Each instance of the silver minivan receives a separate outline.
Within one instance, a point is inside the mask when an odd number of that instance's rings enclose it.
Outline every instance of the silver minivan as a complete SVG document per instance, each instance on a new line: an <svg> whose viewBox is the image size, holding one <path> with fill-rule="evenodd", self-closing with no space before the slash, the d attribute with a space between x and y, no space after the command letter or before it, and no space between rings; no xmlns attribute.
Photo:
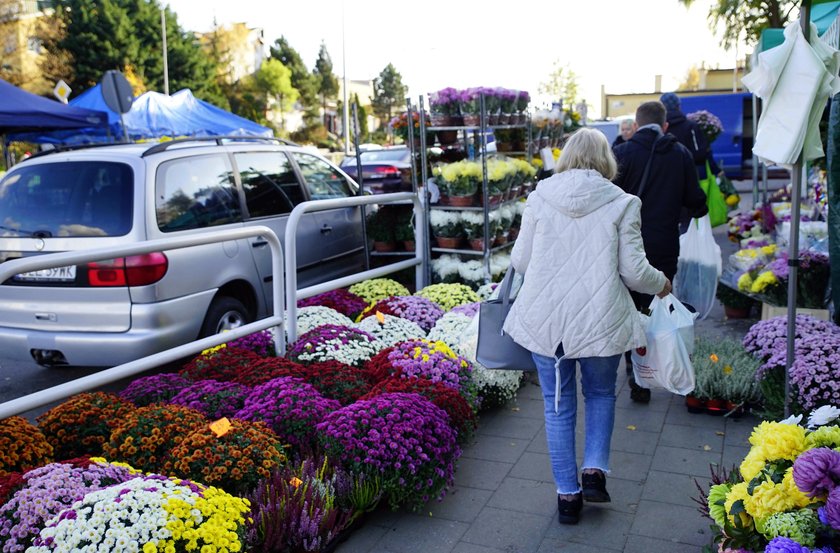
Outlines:
<svg viewBox="0 0 840 553"><path fill-rule="evenodd" d="M282 240L289 212L305 200L356 196L358 184L326 159L304 148L260 140L214 141L186 139L151 145L112 145L38 155L12 168L0 181L0 263L20 257L54 252L73 251L251 225L269 226ZM43 365L112 366L247 323L271 312L271 252L265 240L253 238L15 275L0 286L0 352L8 358L32 359ZM305 214L298 229L298 281L302 287L365 270L361 213L356 207Z"/></svg>

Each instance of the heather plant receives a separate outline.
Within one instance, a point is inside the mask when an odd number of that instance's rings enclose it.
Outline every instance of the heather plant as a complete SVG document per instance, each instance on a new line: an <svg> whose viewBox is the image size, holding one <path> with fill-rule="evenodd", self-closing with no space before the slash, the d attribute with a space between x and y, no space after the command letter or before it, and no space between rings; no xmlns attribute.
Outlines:
<svg viewBox="0 0 840 553"><path fill-rule="evenodd" d="M231 419L224 429L215 430L208 424L200 426L185 436L176 446L171 449L163 468L163 473L202 482L209 485L218 486L232 494L239 495L246 493L254 487L260 479L268 478L273 469L286 461L283 444L265 423Z"/></svg>
<svg viewBox="0 0 840 553"><path fill-rule="evenodd" d="M375 303L383 299L393 296L408 296L410 294L407 288L401 284L391 279L385 278L379 278L375 279L371 279L352 285L349 289L350 292L360 297L369 304Z"/></svg>
<svg viewBox="0 0 840 553"><path fill-rule="evenodd" d="M9 553L26 551L47 521L72 506L74 502L82 500L87 493L128 481L135 476L126 468L103 462L90 464L83 468L61 463L52 463L30 471L21 477L22 485L0 509L0 541L3 551Z"/></svg>
<svg viewBox="0 0 840 553"><path fill-rule="evenodd" d="M119 393L120 397L131 402L138 407L142 407L156 403L166 403L179 392L190 384L192 381L177 373L163 373L155 375L140 377L134 380L124 389Z"/></svg>
<svg viewBox="0 0 840 553"><path fill-rule="evenodd" d="M367 400L361 400L331 413L317 427L323 447L329 458L337 460L350 472L377 475L382 479L383 489L393 510L402 507L418 510L433 497L440 497L453 482L456 460L460 455L456 433L449 423L449 417L446 412L418 394L384 393Z"/></svg>
<svg viewBox="0 0 840 553"><path fill-rule="evenodd" d="M159 475L139 475L123 483L87 493L82 499L49 520L27 552L32 553L48 553L54 551L140 551L141 546L144 553L186 551L241 551L245 520L248 509L247 500L233 496L219 489Z"/></svg>
<svg viewBox="0 0 840 553"><path fill-rule="evenodd" d="M388 346L394 345L400 342L425 338L426 333L422 328L412 321L394 316L381 313L377 313L377 315L363 319L357 326L361 330L375 337L378 342L383 345Z"/></svg>
<svg viewBox="0 0 840 553"><path fill-rule="evenodd" d="M309 458L294 466L288 465L273 471L270 477L259 482L256 488L248 497L251 508L246 533L249 550L270 553L303 552L318 552L327 550L353 517L353 511L342 507L341 494L346 494L352 484L352 477L344 470L333 466L326 458L322 460Z"/></svg>
<svg viewBox="0 0 840 553"><path fill-rule="evenodd" d="M264 330L239 338L227 343L226 346L236 348L252 351L261 357L272 357L277 355L274 344L274 337L273 330Z"/></svg>
<svg viewBox="0 0 840 553"><path fill-rule="evenodd" d="M210 379L220 381L230 381L235 379L239 372L262 359L258 354L243 348L221 346L204 352L186 364L178 373L192 381Z"/></svg>
<svg viewBox="0 0 840 553"><path fill-rule="evenodd" d="M55 458L59 460L89 455L102 455L102 445L108 441L112 432L133 409L131 403L113 394L101 392L93 392L76 395L36 418L39 426L53 448Z"/></svg>
<svg viewBox="0 0 840 553"><path fill-rule="evenodd" d="M186 436L198 428L207 424L204 414L197 410L179 405L161 404L154 404L149 406L138 408L127 415L113 430L108 441L103 446L104 456L109 459L125 462L138 469L151 472L159 472L163 467L168 453Z"/></svg>
<svg viewBox="0 0 840 553"><path fill-rule="evenodd" d="M315 427L327 414L340 406L338 401L325 398L311 385L299 378L281 377L255 387L246 399L244 405L235 417L243 420L264 422L277 434L282 442L291 444L298 450L308 451L312 449L316 438Z"/></svg>
<svg viewBox="0 0 840 553"><path fill-rule="evenodd" d="M14 416L0 420L0 477L15 472L23 472L43 465L50 462L53 457L53 447L41 431L22 417Z"/></svg>
<svg viewBox="0 0 840 553"><path fill-rule="evenodd" d="M302 335L312 330L324 325L353 326L353 321L349 318L335 310L328 307L316 306L300 308L297 315L297 332L298 336Z"/></svg>
<svg viewBox="0 0 840 553"><path fill-rule="evenodd" d="M232 416L244 405L245 399L251 391L250 387L231 382L221 382L214 380L199 380L181 390L178 394L171 398L170 403L195 409L211 420Z"/></svg>
<svg viewBox="0 0 840 553"><path fill-rule="evenodd" d="M465 304L479 301L477 294L469 287L463 284L455 283L450 284L442 283L429 285L414 294L417 296L424 297L439 305L444 312L448 312L455 307Z"/></svg>
<svg viewBox="0 0 840 553"><path fill-rule="evenodd" d="M355 327L332 325L323 325L304 334L291 346L287 355L290 360L300 363L309 363L333 360L356 366L362 366L364 362L377 353L385 345L378 342L375 337Z"/></svg>
<svg viewBox="0 0 840 553"><path fill-rule="evenodd" d="M432 328L437 320L444 314L442 309L432 301L420 296L393 296L379 301L363 312L361 318L372 317L376 312L380 312L384 315L391 315L414 322L422 328L425 334Z"/></svg>
<svg viewBox="0 0 840 553"><path fill-rule="evenodd" d="M321 306L330 308L340 313L353 320L368 306L368 302L361 297L345 289L337 289L300 300L298 300L298 308L314 306Z"/></svg>

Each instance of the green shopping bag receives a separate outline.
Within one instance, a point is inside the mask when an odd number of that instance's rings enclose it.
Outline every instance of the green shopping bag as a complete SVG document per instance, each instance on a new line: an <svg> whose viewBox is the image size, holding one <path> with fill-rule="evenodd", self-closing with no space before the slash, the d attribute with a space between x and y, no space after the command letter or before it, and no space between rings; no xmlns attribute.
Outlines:
<svg viewBox="0 0 840 553"><path fill-rule="evenodd" d="M712 228L728 222L728 208L724 196L717 183L716 176L713 174L707 160L706 165L706 171L707 177L699 182L700 186L706 195L710 221Z"/></svg>

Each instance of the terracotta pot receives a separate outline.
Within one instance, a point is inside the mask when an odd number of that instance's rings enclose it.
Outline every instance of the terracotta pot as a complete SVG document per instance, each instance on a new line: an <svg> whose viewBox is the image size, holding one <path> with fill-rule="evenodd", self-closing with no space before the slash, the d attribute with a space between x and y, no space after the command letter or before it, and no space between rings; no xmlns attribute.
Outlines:
<svg viewBox="0 0 840 553"><path fill-rule="evenodd" d="M505 244L508 242L508 238L507 234L499 234L501 235L496 235L495 240L495 245L500 246Z"/></svg>
<svg viewBox="0 0 840 553"><path fill-rule="evenodd" d="M725 404L726 412L726 416L733 418L740 418L745 414L746 410L744 405L735 403L727 400Z"/></svg>
<svg viewBox="0 0 840 553"><path fill-rule="evenodd" d="M459 237L450 237L436 236L438 247L443 248L452 249L456 249L460 246L462 239Z"/></svg>
<svg viewBox="0 0 840 553"><path fill-rule="evenodd" d="M474 238L469 240L469 242L471 249L478 251L483 251L484 249L484 239L482 238Z"/></svg>
<svg viewBox="0 0 840 553"><path fill-rule="evenodd" d="M724 309L725 315L727 319L745 319L750 317L751 308L740 308L724 305Z"/></svg>
<svg viewBox="0 0 840 553"><path fill-rule="evenodd" d="M716 399L710 399L706 401L706 413L711 415L720 416L726 414L727 410L726 407L726 403L724 400Z"/></svg>
<svg viewBox="0 0 840 553"><path fill-rule="evenodd" d="M521 189L522 189L521 185L517 185L510 188L510 199L514 199L520 196L521 194Z"/></svg>
<svg viewBox="0 0 840 553"><path fill-rule="evenodd" d="M501 125L507 125L511 124L511 114L507 113L501 113L500 115L499 113L498 124Z"/></svg>
<svg viewBox="0 0 840 553"><path fill-rule="evenodd" d="M508 152L513 151L513 143L507 142L501 142L497 141L496 143L496 147L497 151L502 152Z"/></svg>
<svg viewBox="0 0 840 553"><path fill-rule="evenodd" d="M391 252L396 250L396 243L392 241L374 241L373 244L374 250L380 252Z"/></svg>
<svg viewBox="0 0 840 553"><path fill-rule="evenodd" d="M690 394L685 397L685 402L688 412L693 413L701 413L705 411L705 401L700 399L693 395Z"/></svg>
<svg viewBox="0 0 840 553"><path fill-rule="evenodd" d="M508 240L513 241L517 239L519 231L519 228L513 227L512 226L508 232Z"/></svg>
<svg viewBox="0 0 840 553"><path fill-rule="evenodd" d="M449 196L441 194L438 201L438 205L449 205Z"/></svg>
<svg viewBox="0 0 840 553"><path fill-rule="evenodd" d="M463 114L463 124L466 126L480 126L480 116L477 114Z"/></svg>
<svg viewBox="0 0 840 553"><path fill-rule="evenodd" d="M461 207L465 207L472 206L475 199L475 195L470 195L468 196L448 196L448 205L453 206Z"/></svg>
<svg viewBox="0 0 840 553"><path fill-rule="evenodd" d="M402 242L406 251L415 251L416 247L415 241L411 240L407 240Z"/></svg>
<svg viewBox="0 0 840 553"><path fill-rule="evenodd" d="M489 196L489 205L496 205L500 203L503 199L504 195L502 194L495 194ZM479 205L484 205L484 199L483 194L478 193L478 197Z"/></svg>
<svg viewBox="0 0 840 553"><path fill-rule="evenodd" d="M430 114L430 122L431 126L436 127L452 126L452 124L450 116L443 114L435 113Z"/></svg>
<svg viewBox="0 0 840 553"><path fill-rule="evenodd" d="M487 117L488 121L488 125L498 125L499 123L499 115L497 114L489 114Z"/></svg>

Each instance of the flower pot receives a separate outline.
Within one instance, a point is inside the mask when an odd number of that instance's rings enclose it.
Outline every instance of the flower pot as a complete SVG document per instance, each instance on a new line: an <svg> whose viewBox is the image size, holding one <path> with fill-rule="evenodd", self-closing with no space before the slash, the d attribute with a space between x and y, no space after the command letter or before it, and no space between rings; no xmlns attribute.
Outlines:
<svg viewBox="0 0 840 553"><path fill-rule="evenodd" d="M689 413L701 413L705 411L705 401L691 394L690 394L685 397L685 401L686 407Z"/></svg>
<svg viewBox="0 0 840 553"><path fill-rule="evenodd" d="M487 117L488 121L488 125L498 125L499 123L499 115L497 114L489 114Z"/></svg>
<svg viewBox="0 0 840 553"><path fill-rule="evenodd" d="M406 251L415 251L416 247L415 241L413 240L406 240L402 242Z"/></svg>
<svg viewBox="0 0 840 553"><path fill-rule="evenodd" d="M480 116L477 114L463 114L463 122L465 126L480 126Z"/></svg>
<svg viewBox="0 0 840 553"><path fill-rule="evenodd" d="M512 199L518 198L521 194L521 189L522 189L521 185L517 185L510 188L510 191L509 198Z"/></svg>
<svg viewBox="0 0 840 553"><path fill-rule="evenodd" d="M751 309L750 307L745 308L733 307L728 305L724 305L724 309L725 315L727 319L745 319L750 317Z"/></svg>
<svg viewBox="0 0 840 553"><path fill-rule="evenodd" d="M508 237L506 233L502 234L496 235L494 244L497 246L505 245L508 241Z"/></svg>
<svg viewBox="0 0 840 553"><path fill-rule="evenodd" d="M450 205L449 202L449 196L441 194L438 201L438 205Z"/></svg>
<svg viewBox="0 0 840 553"><path fill-rule="evenodd" d="M430 122L431 126L436 127L452 126L451 119L449 115L437 113L431 113L430 116Z"/></svg>
<svg viewBox="0 0 840 553"><path fill-rule="evenodd" d="M448 196L448 205L452 206L461 207L465 207L472 206L474 202L475 195L471 195L467 196Z"/></svg>
<svg viewBox="0 0 840 553"><path fill-rule="evenodd" d="M513 151L513 143L507 142L501 142L497 141L496 143L496 147L497 151L502 152L508 152Z"/></svg>
<svg viewBox="0 0 840 553"><path fill-rule="evenodd" d="M448 130L444 131L437 131L437 138L440 144L445 145L453 144L457 142L458 138L458 132L455 130Z"/></svg>
<svg viewBox="0 0 840 553"><path fill-rule="evenodd" d="M460 246L462 239L459 237L451 237L435 236L439 248L443 248L452 249L456 249Z"/></svg>
<svg viewBox="0 0 840 553"><path fill-rule="evenodd" d="M470 248L477 251L484 251L484 238L473 238L469 240Z"/></svg>
<svg viewBox="0 0 840 553"><path fill-rule="evenodd" d="M727 400L725 404L726 412L726 416L733 418L740 418L745 414L746 410L743 404L738 404Z"/></svg>
<svg viewBox="0 0 840 553"><path fill-rule="evenodd" d="M715 399L710 399L706 401L706 413L710 415L721 416L727 413L726 402L725 400Z"/></svg>
<svg viewBox="0 0 840 553"><path fill-rule="evenodd" d="M502 113L499 115L498 124L501 125L507 125L511 124L511 114L507 113Z"/></svg>
<svg viewBox="0 0 840 553"><path fill-rule="evenodd" d="M378 252L391 252L396 250L396 243L393 241L374 241L373 244L374 250Z"/></svg>
<svg viewBox="0 0 840 553"><path fill-rule="evenodd" d="M509 231L508 232L508 237L509 241L513 241L517 239L519 231L519 228L515 227L511 227Z"/></svg>
<svg viewBox="0 0 840 553"><path fill-rule="evenodd" d="M503 194L494 194L489 196L489 205L496 205L500 203L503 199ZM479 205L484 205L484 199L483 194L478 194Z"/></svg>

